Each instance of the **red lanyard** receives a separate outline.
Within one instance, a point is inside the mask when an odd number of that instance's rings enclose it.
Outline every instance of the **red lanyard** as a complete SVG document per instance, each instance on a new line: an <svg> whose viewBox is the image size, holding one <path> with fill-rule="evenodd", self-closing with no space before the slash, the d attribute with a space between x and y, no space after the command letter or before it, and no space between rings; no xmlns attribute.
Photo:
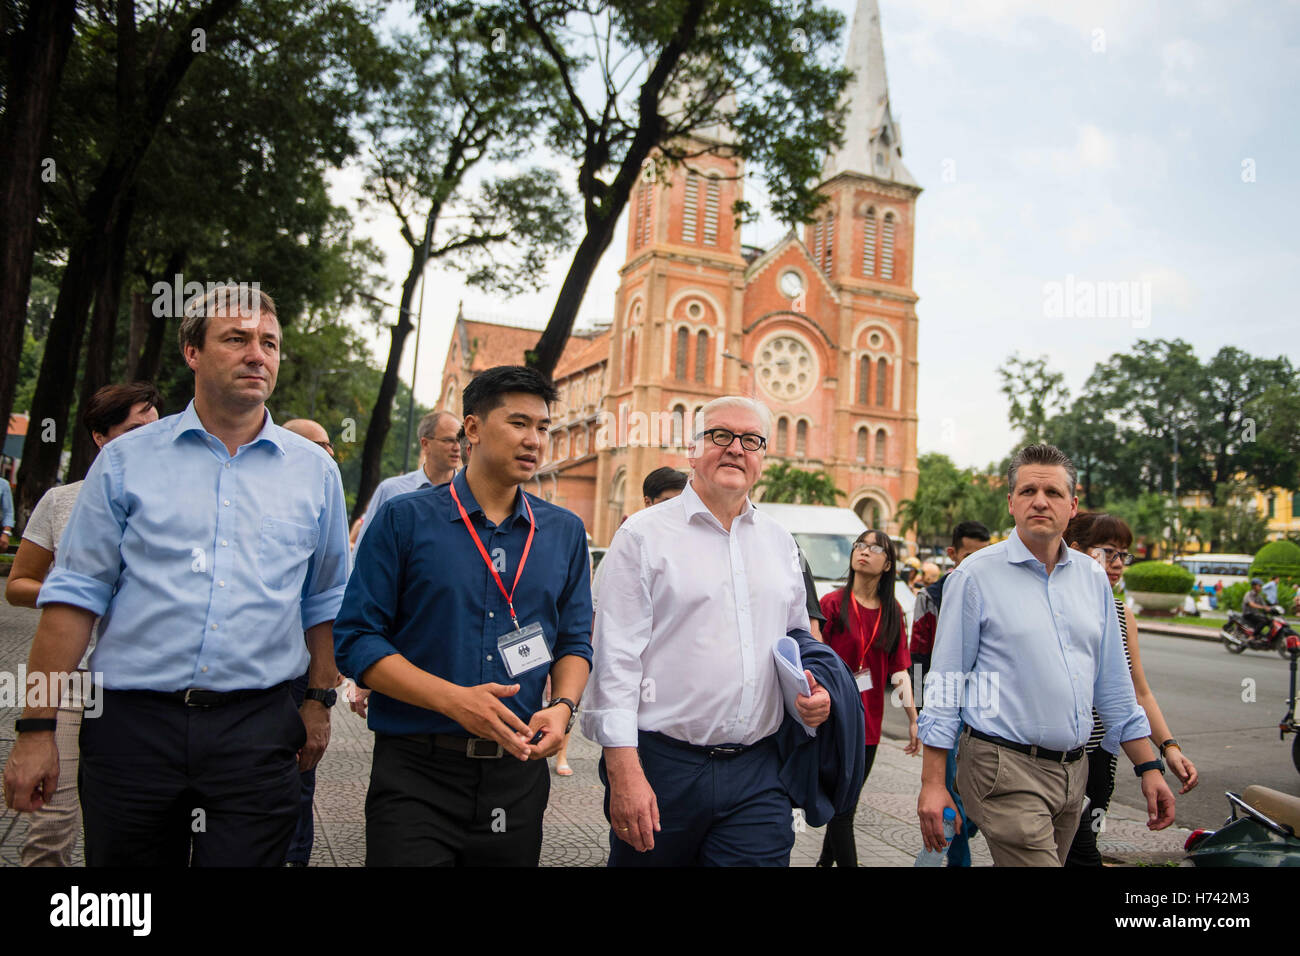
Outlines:
<svg viewBox="0 0 1300 956"><path fill-rule="evenodd" d="M529 519L529 531L511 590L507 593L503 583L477 533L473 527L468 515L459 498L453 481L449 486L451 494L468 531L499 588L502 594L506 599L511 617L517 631L519 627L512 600L528 558L535 531L535 521L531 507L524 492L520 490Z"/></svg>
<svg viewBox="0 0 1300 956"><path fill-rule="evenodd" d="M863 651L858 671L865 669L866 663L866 656L874 642L877 635L881 619L883 616L883 603L876 618L871 637ZM849 599L852 603L852 610L855 621L859 623L859 629L862 630L860 618L858 602L854 596L850 594Z"/></svg>

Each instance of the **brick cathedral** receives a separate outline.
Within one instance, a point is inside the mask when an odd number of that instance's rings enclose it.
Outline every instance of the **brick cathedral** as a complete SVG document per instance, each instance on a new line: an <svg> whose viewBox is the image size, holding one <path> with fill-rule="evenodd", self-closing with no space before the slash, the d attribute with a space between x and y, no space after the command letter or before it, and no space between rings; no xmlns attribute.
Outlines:
<svg viewBox="0 0 1300 956"><path fill-rule="evenodd" d="M686 450L695 411L713 397L735 393L759 398L772 410L774 422L766 459L830 472L848 505L870 525L898 533L898 503L914 495L917 483L917 297L912 288L915 204L921 189L902 163L900 131L890 109L877 2L858 0L845 64L856 74L845 93L848 103L845 145L826 157L820 189L829 197L814 222L765 250L745 245L729 211L742 190L742 164L728 153L726 130L702 142L718 148L659 179L642 179L630 197L627 247L610 325L573 335L553 377L560 391L548 455L530 490L581 515L595 544L607 544L623 516L640 509L642 477L661 464L687 469ZM475 371L514 362L537 342L538 330L469 319L458 314L444 367L439 407L459 413L461 390Z"/></svg>

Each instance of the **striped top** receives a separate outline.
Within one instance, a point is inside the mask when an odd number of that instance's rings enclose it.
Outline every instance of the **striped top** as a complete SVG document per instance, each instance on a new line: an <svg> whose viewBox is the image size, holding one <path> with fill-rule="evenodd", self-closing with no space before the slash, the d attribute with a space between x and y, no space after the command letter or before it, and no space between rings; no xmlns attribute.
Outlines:
<svg viewBox="0 0 1300 956"><path fill-rule="evenodd" d="M1125 658L1131 674L1132 666L1128 643L1127 624L1124 601L1116 599L1115 603L1118 616L1119 626L1123 642ZM1105 734L1105 730L1098 713L1094 707L1093 712L1094 722L1092 732L1085 746L1086 753L1095 751L1100 745Z"/></svg>

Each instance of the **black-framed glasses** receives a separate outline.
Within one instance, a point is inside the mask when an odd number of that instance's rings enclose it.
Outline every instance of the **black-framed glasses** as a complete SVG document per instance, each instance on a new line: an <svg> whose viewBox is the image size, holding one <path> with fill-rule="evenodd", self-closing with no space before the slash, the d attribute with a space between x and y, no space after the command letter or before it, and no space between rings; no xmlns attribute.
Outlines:
<svg viewBox="0 0 1300 956"><path fill-rule="evenodd" d="M867 551L872 554L882 554L886 553L886 548L880 544L864 541L859 541L854 543L853 548L854 551Z"/></svg>
<svg viewBox="0 0 1300 956"><path fill-rule="evenodd" d="M333 448L332 444L329 440L321 441L318 440L314 442L331 454L333 454Z"/></svg>
<svg viewBox="0 0 1300 956"><path fill-rule="evenodd" d="M1109 564L1118 557L1124 566L1129 566L1133 564L1136 556L1129 552L1115 548L1103 547L1098 547L1091 550L1094 556L1100 551L1105 563Z"/></svg>
<svg viewBox="0 0 1300 956"><path fill-rule="evenodd" d="M716 446L728 448L736 438L740 439L741 446L745 451L756 452L765 448L767 442L765 437L756 433L736 433L728 429L718 427L708 429L700 432L695 435L696 440L706 437L710 438Z"/></svg>

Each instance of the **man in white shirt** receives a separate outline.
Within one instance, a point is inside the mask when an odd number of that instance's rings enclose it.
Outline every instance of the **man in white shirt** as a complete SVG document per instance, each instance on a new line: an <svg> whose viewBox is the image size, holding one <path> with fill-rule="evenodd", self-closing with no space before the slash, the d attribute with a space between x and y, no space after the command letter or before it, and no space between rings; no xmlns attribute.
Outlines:
<svg viewBox="0 0 1300 956"><path fill-rule="evenodd" d="M354 553L371 522L385 502L399 495L450 482L461 462L461 444L457 437L461 429L461 422L455 415L444 411L434 411L425 415L418 424L417 430L423 461L420 467L411 472L386 479L377 486L364 513L354 548Z"/></svg>
<svg viewBox="0 0 1300 956"><path fill-rule="evenodd" d="M595 626L593 675L582 725L585 734L605 748L599 773L607 786L605 807L611 826L610 865L787 865L794 838L791 801L781 781L775 737L785 714L772 652L776 641L792 630L809 628L803 577L791 535L751 504L747 495L761 473L771 417L765 405L732 395L705 404L689 455L692 479L677 499L632 515L617 532L601 567L606 567ZM798 713L810 727L820 726L830 714L830 696L809 674L812 696L797 698Z"/></svg>

